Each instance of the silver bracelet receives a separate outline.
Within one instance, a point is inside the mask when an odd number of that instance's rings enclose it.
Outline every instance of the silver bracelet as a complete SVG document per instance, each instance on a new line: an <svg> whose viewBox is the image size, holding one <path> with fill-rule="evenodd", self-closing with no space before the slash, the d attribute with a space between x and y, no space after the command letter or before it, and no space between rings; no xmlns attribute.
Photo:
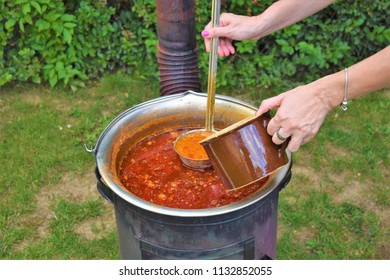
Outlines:
<svg viewBox="0 0 390 280"><path fill-rule="evenodd" d="M348 109L347 106L348 102L347 100L348 84L348 68L345 68L345 83L344 94L344 98L341 104L340 105L341 109L344 111L346 111Z"/></svg>

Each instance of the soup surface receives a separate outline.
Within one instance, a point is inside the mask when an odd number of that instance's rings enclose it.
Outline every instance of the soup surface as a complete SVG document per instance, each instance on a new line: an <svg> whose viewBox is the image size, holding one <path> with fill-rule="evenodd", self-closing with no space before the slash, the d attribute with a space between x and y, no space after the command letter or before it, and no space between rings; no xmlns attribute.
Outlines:
<svg viewBox="0 0 390 280"><path fill-rule="evenodd" d="M183 165L179 157L174 150L173 143L180 134L190 129L181 129L179 130L165 132L148 138L142 141L130 150L121 163L120 174L120 179L123 185L133 194L143 199L152 203L173 208L188 209L201 209L222 206L236 202L252 194L263 186L268 178L246 187L234 190L228 190L219 178L216 172L212 169L204 171L200 171L189 169Z"/></svg>

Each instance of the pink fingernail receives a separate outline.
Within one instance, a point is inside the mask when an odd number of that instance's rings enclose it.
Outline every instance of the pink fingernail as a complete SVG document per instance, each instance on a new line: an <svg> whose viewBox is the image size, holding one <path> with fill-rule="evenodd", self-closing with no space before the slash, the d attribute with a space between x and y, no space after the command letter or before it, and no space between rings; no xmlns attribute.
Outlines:
<svg viewBox="0 0 390 280"><path fill-rule="evenodd" d="M201 33L202 37L208 37L209 36L209 32L207 30L203 30Z"/></svg>

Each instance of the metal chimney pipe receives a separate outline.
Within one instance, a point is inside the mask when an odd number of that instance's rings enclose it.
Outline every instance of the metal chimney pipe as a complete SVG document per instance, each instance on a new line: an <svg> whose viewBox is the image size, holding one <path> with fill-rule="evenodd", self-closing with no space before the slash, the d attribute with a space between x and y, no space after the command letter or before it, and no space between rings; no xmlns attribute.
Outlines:
<svg viewBox="0 0 390 280"><path fill-rule="evenodd" d="M201 92L200 83L198 75L199 71L198 64L198 55L196 39L195 16L195 0L156 0L157 25L158 41L158 58L160 77L160 93L162 96L177 93L181 93L188 90L192 90L196 92Z"/></svg>

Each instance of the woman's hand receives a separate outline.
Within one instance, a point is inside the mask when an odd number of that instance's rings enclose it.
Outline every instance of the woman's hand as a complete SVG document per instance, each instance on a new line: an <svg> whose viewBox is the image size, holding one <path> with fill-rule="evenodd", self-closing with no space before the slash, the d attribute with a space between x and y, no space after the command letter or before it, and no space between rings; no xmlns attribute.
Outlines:
<svg viewBox="0 0 390 280"><path fill-rule="evenodd" d="M263 100L256 114L262 114L272 109L278 108L276 114L270 121L267 127L267 131L272 137L273 142L277 144L283 143L287 138L291 137L287 149L292 152L296 152L300 146L306 143L316 135L327 114L332 108L327 101L319 97L319 89L314 82L305 86L301 86L271 98Z"/></svg>
<svg viewBox="0 0 390 280"><path fill-rule="evenodd" d="M260 35L257 34L257 22L256 17L243 16L230 13L222 13L220 16L220 23L219 27L211 28L211 21L202 32L202 35L205 39L205 43L206 51L209 52L211 47L211 38L219 37L218 46L218 53L219 57L228 56L235 53L235 49L232 43L233 40L256 40L260 38Z"/></svg>

